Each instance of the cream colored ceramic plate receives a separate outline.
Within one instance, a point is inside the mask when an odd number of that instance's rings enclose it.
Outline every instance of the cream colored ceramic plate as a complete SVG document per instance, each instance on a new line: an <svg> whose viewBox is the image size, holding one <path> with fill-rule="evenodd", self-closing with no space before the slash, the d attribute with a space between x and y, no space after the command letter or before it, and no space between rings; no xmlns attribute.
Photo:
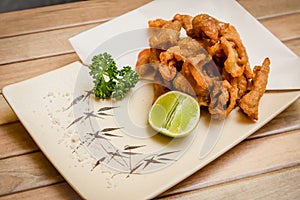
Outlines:
<svg viewBox="0 0 300 200"><path fill-rule="evenodd" d="M199 124L194 133L183 139L169 139L153 132L146 124L146 117L151 101L151 86L143 81L122 101L117 102L107 101L95 101L93 96L89 92L92 85L86 68L77 62L38 77L5 87L3 93L5 97L25 127L48 158L71 185L86 199L97 199L101 198L110 199L141 199L154 197L184 179L210 162L240 142L281 112L299 96L300 92L268 93L263 96L260 107L260 120L254 124L236 109L231 114L225 122L221 136L212 151L201 160L199 154L209 128L209 116L202 115Z"/></svg>
<svg viewBox="0 0 300 200"><path fill-rule="evenodd" d="M78 61L69 65L43 75L18 83L3 88L3 94L23 124L44 153L53 164L65 178L84 199L148 199L156 196L203 167L246 138L278 114L300 96L300 91L288 92L274 92L265 94L261 100L258 123L252 122L237 109L233 111L223 124L222 131L216 143L206 156L200 158L200 152L211 129L210 124L210 116L203 112L198 126L192 134L185 138L179 139L168 138L154 132L147 124L147 115L151 104L152 87L148 82L142 81L121 101L102 100L97 102L91 92L92 86L92 81L88 73L88 69L82 66ZM142 46L137 43L137 36L134 41L128 44L137 44L136 48L132 47L113 48L114 42L102 42L100 46L87 55L87 59L103 50L110 50L120 65L127 64L134 66L138 51ZM295 56L288 50L280 45L275 47L284 53L286 59ZM159 5L157 0L141 9L145 12ZM116 27L116 24L125 20L130 14L122 17L106 26ZM265 51L275 51L273 46L264 45Z"/></svg>

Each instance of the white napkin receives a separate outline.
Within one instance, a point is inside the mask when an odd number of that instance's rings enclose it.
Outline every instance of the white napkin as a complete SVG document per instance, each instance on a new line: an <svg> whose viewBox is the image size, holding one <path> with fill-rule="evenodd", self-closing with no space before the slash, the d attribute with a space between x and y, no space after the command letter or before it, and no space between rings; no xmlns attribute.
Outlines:
<svg viewBox="0 0 300 200"><path fill-rule="evenodd" d="M236 27L247 50L251 66L260 65L265 57L269 57L271 61L271 69L269 81L267 87L268 90L281 90L300 89L300 80L298 77L300 74L300 60L298 56L289 49L277 38L271 33L242 7L235 0L225 0L221 1L217 0L156 0L124 15L70 38L70 42L78 55L83 62L89 58L101 44L110 39L126 32L139 29L147 28L147 24L148 20L157 18L170 19L177 13L184 14L188 14L194 16L200 13L206 13L222 21L230 23ZM120 42L120 47L126 43ZM132 42L135 43L134 39Z"/></svg>

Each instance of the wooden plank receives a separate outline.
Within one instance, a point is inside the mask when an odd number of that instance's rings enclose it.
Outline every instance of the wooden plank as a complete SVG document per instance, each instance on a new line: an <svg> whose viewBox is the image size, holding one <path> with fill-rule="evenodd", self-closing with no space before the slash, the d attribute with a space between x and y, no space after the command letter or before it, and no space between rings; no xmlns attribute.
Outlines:
<svg viewBox="0 0 300 200"><path fill-rule="evenodd" d="M300 191L300 165L297 166L280 170L252 177L216 185L208 188L195 190L193 191L181 193L177 195L160 198L161 200L166 199L170 200L181 199L199 199L203 200L218 199L226 200L239 199L247 200L258 199L273 199L280 200L295 199L299 199Z"/></svg>
<svg viewBox="0 0 300 200"><path fill-rule="evenodd" d="M300 23L290 23L293 22L300 22L300 9L299 12L287 15L276 17L260 20L261 23L268 29L277 37L281 39L283 41L300 37Z"/></svg>
<svg viewBox="0 0 300 200"><path fill-rule="evenodd" d="M166 192L162 195L168 195L201 188L244 178L249 177L268 172L300 164L300 148L299 144L300 136L300 130L257 139L250 140L243 142L204 168ZM60 182L63 180L62 178L45 157L40 152L0 160L0 178L5 185L0 187L0 195L10 194L11 193L44 186ZM20 163L16 167L15 163Z"/></svg>
<svg viewBox="0 0 300 200"><path fill-rule="evenodd" d="M254 16L257 18L266 18L279 15L283 15L287 13L292 13L300 11L300 1L298 0L274 0L270 1L262 0L254 0L256 1L250 0L237 0L238 4L239 3Z"/></svg>
<svg viewBox="0 0 300 200"><path fill-rule="evenodd" d="M34 153L0 160L0 196L8 194L44 186L64 181L62 177L45 157L41 152Z"/></svg>
<svg viewBox="0 0 300 200"><path fill-rule="evenodd" d="M82 198L65 182L63 183L56 184L54 185L50 185L48 186L35 189L17 193L5 196L0 197L1 200L14 200L18 199L27 200L32 200L36 199L49 200L61 199L66 200L81 200Z"/></svg>
<svg viewBox="0 0 300 200"><path fill-rule="evenodd" d="M95 24L83 25L81 26L62 29L55 30L46 32L41 32L27 35L23 35L14 37L4 38L0 39L0 55L2 55L0 58L0 64L5 64L14 62L18 62L28 60L50 56L65 54L74 52L68 40L71 37L83 31L87 30L96 26L101 23L97 23ZM285 22L289 22L290 19L299 20L299 14L292 14L294 15L289 15L278 18L273 18L268 22L264 20L268 27L273 33L279 37L288 38L298 37L300 35L299 30L300 25L296 27L294 23L285 23L281 24L280 29L276 28L278 23ZM296 31L289 31L294 30Z"/></svg>
<svg viewBox="0 0 300 200"><path fill-rule="evenodd" d="M246 178L230 182L224 184L220 184L202 189L181 193L177 195L159 198L157 199L200 199L204 200L217 199L240 199L242 190L243 199L281 199L297 199L299 194L300 166L288 168L256 176L250 178ZM34 196L36 196L40 199L47 200L57 199L72 200L81 200L80 196L66 183L62 183L58 184L48 186L1 197L0 198L2 200L13 200L17 199L28 200L33 200ZM256 188L262 188L259 190Z"/></svg>
<svg viewBox="0 0 300 200"><path fill-rule="evenodd" d="M291 40L286 41L283 43L287 46L300 57L300 35L299 38Z"/></svg>
<svg viewBox="0 0 300 200"><path fill-rule="evenodd" d="M35 59L40 58L71 53L75 52L74 51L69 42L68 39L73 36L79 34L79 33L92 28L100 24L100 23L92 24L75 27L68 28L64 29L60 29L46 32L41 32L33 34L19 36L0 39L0 65L9 63Z"/></svg>
<svg viewBox="0 0 300 200"><path fill-rule="evenodd" d="M128 1L116 0L107 1L105 0L96 0L94 1L85 1L58 5L25 10L0 14L0 25L1 29L0 34L0 38L31 33L44 31L86 24L103 22L141 6L151 1L152 0L126 0Z"/></svg>
<svg viewBox="0 0 300 200"><path fill-rule="evenodd" d="M118 0L109 1L99 0L92 1L87 1L71 3L26 10L4 13L0 14L0 27L2 27L0 34L0 38L18 35L50 30L85 24L89 23L102 22L118 16L143 5L151 1L149 0L139 0L141 1L131 0L126 1ZM257 1L245 0L237 0L241 5L247 9L250 13L256 17L263 17L280 13L286 13L295 12L300 10L300 3L296 0L277 0L269 1L261 0ZM76 14L80 12L80 15Z"/></svg>
<svg viewBox="0 0 300 200"><path fill-rule="evenodd" d="M300 130L299 130L257 139L244 141L211 163L177 185L160 195L162 196L166 196L184 192L187 191L199 189L210 186L257 175L293 166L300 165L300 147L299 143L300 139Z"/></svg>
<svg viewBox="0 0 300 200"><path fill-rule="evenodd" d="M71 54L66 54L38 59L31 60L15 63L8 64L4 65L0 65L0 89L7 85L28 79L62 67L76 61L80 61L76 53L69 53Z"/></svg>
<svg viewBox="0 0 300 200"><path fill-rule="evenodd" d="M0 119L0 125L12 122L19 120L18 119L14 112L8 104L2 95L1 93L0 95L0 112L1 110Z"/></svg>
<svg viewBox="0 0 300 200"><path fill-rule="evenodd" d="M38 150L38 148L33 140L25 129L21 124L22 123L13 123L9 124L0 126L0 159L2 159L10 157L24 154L36 151Z"/></svg>

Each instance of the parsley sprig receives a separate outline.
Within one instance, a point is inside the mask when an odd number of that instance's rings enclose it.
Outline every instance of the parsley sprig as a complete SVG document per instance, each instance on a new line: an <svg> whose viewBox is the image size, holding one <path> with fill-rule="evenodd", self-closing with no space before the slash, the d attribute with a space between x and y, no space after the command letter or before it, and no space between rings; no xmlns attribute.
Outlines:
<svg viewBox="0 0 300 200"><path fill-rule="evenodd" d="M103 99L109 98L111 97L117 99L122 99L130 89L135 86L138 81L138 76L136 72L132 70L130 66L124 66L121 70L118 69L114 60L111 55L105 52L101 54L97 55L92 58L92 64L89 64L90 74L94 80L94 86L93 90L96 97Z"/></svg>

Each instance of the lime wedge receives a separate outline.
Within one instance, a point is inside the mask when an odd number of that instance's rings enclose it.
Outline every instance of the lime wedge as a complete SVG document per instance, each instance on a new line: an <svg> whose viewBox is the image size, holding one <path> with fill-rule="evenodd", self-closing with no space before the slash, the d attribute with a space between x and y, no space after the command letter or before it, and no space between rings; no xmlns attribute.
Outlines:
<svg viewBox="0 0 300 200"><path fill-rule="evenodd" d="M160 133L161 133L170 137L183 137L187 135L192 132L192 131L196 126L199 120L200 116L200 108L197 101L191 96L187 94L177 91L171 91L162 95L155 101L150 110L149 115L149 123L152 128Z"/></svg>

